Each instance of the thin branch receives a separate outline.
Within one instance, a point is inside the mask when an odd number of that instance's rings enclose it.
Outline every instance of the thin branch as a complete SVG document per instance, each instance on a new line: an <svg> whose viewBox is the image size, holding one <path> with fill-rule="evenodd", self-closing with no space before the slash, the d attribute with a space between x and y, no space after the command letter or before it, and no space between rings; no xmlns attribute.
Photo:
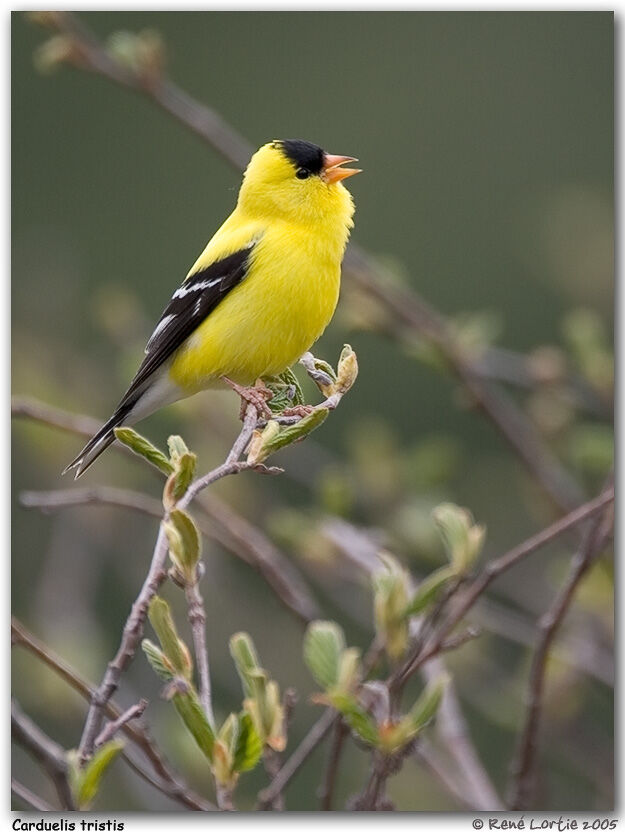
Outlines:
<svg viewBox="0 0 625 836"><path fill-rule="evenodd" d="M610 506L589 528L571 562L568 576L547 611L539 621L539 636L532 661L527 696L527 714L519 742L513 773L510 809L517 810L530 809L535 787L538 738L546 673L546 665L552 643L571 605L580 582L608 541L614 520L614 509Z"/></svg>
<svg viewBox="0 0 625 836"><path fill-rule="evenodd" d="M137 703L129 708L114 720L106 723L102 731L96 739L94 744L96 749L101 746L113 737L124 725L141 716L144 712L148 704L148 700L142 699Z"/></svg>
<svg viewBox="0 0 625 836"><path fill-rule="evenodd" d="M204 603L199 586L199 578L194 583L185 585L184 589L188 607L188 617L192 632L199 682L199 691L200 701L210 725L215 729L215 720L212 702L212 697L209 658L206 640L206 617Z"/></svg>
<svg viewBox="0 0 625 836"><path fill-rule="evenodd" d="M21 709L13 698L11 704L11 725L12 737L32 754L49 775L55 786L62 808L66 810L76 810L69 785L67 763L64 749L47 735Z"/></svg>
<svg viewBox="0 0 625 836"><path fill-rule="evenodd" d="M144 514L161 519L163 515L163 506L161 501L136 491L100 486L95 487L75 488L46 491L23 491L19 497L20 504L25 508L34 509L47 513L68 508L94 504L103 505L138 511Z"/></svg>
<svg viewBox="0 0 625 836"><path fill-rule="evenodd" d="M50 405L29 396L12 396L11 401L11 418L26 418L53 427L86 437L91 437L101 428L101 422L94 418L70 412ZM130 449L115 445L116 449L125 449L130 453Z"/></svg>
<svg viewBox="0 0 625 836"><path fill-rule="evenodd" d="M338 768L343 748L349 734L349 729L345 724L339 715L334 722L334 726L326 770L323 778L323 782L319 792L320 800L320 809L324 811L328 811L332 810L333 798L338 772Z"/></svg>
<svg viewBox="0 0 625 836"><path fill-rule="evenodd" d="M263 760L266 771L271 783L279 773L281 768L280 755L269 747L265 746L263 753ZM274 811L285 811L285 806L284 797L282 793L278 793L270 801L267 808Z"/></svg>
<svg viewBox="0 0 625 836"><path fill-rule="evenodd" d="M138 774L166 795L191 809L209 811L217 809L212 805L187 787L181 779L174 774L145 728L135 723L124 723L123 732L138 746L153 767L158 778L148 774L127 749L120 754ZM90 701L95 692L95 686L85 680L68 664L28 631L13 615L11 621L11 636L12 644L22 646L54 671L86 700ZM121 711L114 703L109 702L105 709L106 716L114 720L121 715Z"/></svg>
<svg viewBox="0 0 625 836"><path fill-rule="evenodd" d="M120 753L122 758L136 774L160 792L190 810L208 812L215 812L219 809L213 804L187 787L182 780L174 776L163 761L164 768L168 777L162 778L147 771L134 755L125 750Z"/></svg>
<svg viewBox="0 0 625 836"><path fill-rule="evenodd" d="M42 812L60 812L46 801L15 779L11 777L11 792L35 810Z"/></svg>
<svg viewBox="0 0 625 836"><path fill-rule="evenodd" d="M257 809L264 810L270 809L272 803L284 790L288 784L297 773L311 754L323 740L331 729L337 714L334 709L329 708L321 716L312 727L304 738L282 767L279 772L267 787L259 793L257 801Z"/></svg>
<svg viewBox="0 0 625 836"><path fill-rule="evenodd" d="M444 640L436 649L432 649L426 654L418 654L421 661L420 666L429 661L434 657L446 652L457 649L468 642L481 636L482 632L479 628L474 627L470 627L456 635Z"/></svg>
<svg viewBox="0 0 625 836"><path fill-rule="evenodd" d="M390 773L390 758L375 749L372 754L369 777L364 790L353 802L353 809L361 811L375 811L388 808L385 802L384 795L386 787L386 783Z"/></svg>
<svg viewBox="0 0 625 836"><path fill-rule="evenodd" d="M424 660L429 659L439 651L442 644L488 586L500 575L511 568L523 559L564 532L596 514L614 501L614 488L611 487L601 493L598 497L584 504L488 564L463 593L458 595L458 601L435 635L425 645L418 655L411 658L394 676L405 681L420 667Z"/></svg>

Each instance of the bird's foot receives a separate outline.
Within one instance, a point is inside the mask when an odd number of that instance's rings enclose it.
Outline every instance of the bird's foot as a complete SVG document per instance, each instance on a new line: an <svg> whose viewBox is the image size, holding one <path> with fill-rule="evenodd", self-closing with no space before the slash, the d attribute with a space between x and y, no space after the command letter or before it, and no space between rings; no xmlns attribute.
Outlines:
<svg viewBox="0 0 625 836"><path fill-rule="evenodd" d="M267 400L270 400L273 396L273 392L263 385L263 381L259 378L253 387L241 386L224 375L221 379L241 397L240 421L244 419L248 403L252 404L256 409L259 415L263 416L269 419L272 415L271 410L267 404Z"/></svg>
<svg viewBox="0 0 625 836"><path fill-rule="evenodd" d="M314 407L310 405L294 405L283 410L282 415L287 416L296 416L302 418L306 417L314 412Z"/></svg>

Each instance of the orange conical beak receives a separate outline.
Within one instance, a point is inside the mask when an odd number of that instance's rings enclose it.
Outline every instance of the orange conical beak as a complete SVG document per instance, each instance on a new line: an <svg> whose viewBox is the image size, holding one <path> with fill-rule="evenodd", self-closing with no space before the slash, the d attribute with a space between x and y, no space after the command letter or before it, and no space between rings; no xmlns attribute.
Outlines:
<svg viewBox="0 0 625 836"><path fill-rule="evenodd" d="M321 177L328 184L336 183L362 171L360 169L340 168L345 163L357 162L357 158L346 156L334 155L325 153Z"/></svg>

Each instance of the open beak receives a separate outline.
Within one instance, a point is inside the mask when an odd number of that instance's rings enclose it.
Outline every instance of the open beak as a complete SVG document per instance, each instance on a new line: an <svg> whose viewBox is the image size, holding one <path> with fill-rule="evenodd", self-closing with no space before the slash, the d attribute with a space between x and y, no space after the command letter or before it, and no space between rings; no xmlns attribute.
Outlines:
<svg viewBox="0 0 625 836"><path fill-rule="evenodd" d="M356 158L346 156L334 155L325 153L321 176L324 181L329 184L336 183L362 171L359 169L343 168L339 167L346 163L358 162Z"/></svg>

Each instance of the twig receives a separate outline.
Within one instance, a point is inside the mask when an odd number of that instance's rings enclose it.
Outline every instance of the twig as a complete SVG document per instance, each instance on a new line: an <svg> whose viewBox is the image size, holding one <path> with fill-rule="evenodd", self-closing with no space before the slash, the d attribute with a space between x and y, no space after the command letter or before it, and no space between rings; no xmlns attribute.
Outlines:
<svg viewBox="0 0 625 836"><path fill-rule="evenodd" d="M184 589L188 607L188 617L192 632L197 668L198 666L200 702L211 725L215 729L215 721L213 709L209 660L206 638L206 617L204 603L199 586L199 578L194 583L185 585Z"/></svg>
<svg viewBox="0 0 625 836"><path fill-rule="evenodd" d="M184 785L183 780L174 774L145 728L135 723L126 723L123 728L124 732L141 750L153 767L158 778L147 773L128 750L124 750L121 755L138 774L166 795L191 809L208 811L217 809ZM32 653L53 670L86 700L90 701L95 691L95 686L85 680L63 660L29 632L13 615L11 621L11 641ZM121 710L110 701L105 708L106 715L113 720L121 716Z"/></svg>
<svg viewBox="0 0 625 836"><path fill-rule="evenodd" d="M88 437L92 437L102 425L97 419L63 410L49 405L32 397L26 396L12 396L11 401L11 415L15 418L26 418L73 433ZM126 449L130 453L129 449L115 445L119 449Z"/></svg>
<svg viewBox="0 0 625 836"><path fill-rule="evenodd" d="M326 769L319 794L320 798L320 809L324 811L332 811L333 795L335 789L338 772L338 768L344 744L349 733L348 728L339 715L334 722L334 727Z"/></svg>
<svg viewBox="0 0 625 836"><path fill-rule="evenodd" d="M430 650L427 655L420 653L421 665L430 660L434 657L446 652L457 649L469 641L479 637L482 633L480 629L475 627L469 627L457 635L444 640L436 650Z"/></svg>
<svg viewBox="0 0 625 836"><path fill-rule="evenodd" d="M46 771L54 783L62 808L66 810L76 810L68 781L68 770L65 752L61 746L49 737L21 710L16 701L11 700L11 728L13 738L31 753Z"/></svg>
<svg viewBox="0 0 625 836"><path fill-rule="evenodd" d="M280 772L281 765L280 758L277 752L276 752L266 745L263 752L263 760L266 771L271 783ZM267 808L274 811L284 811L285 807L284 797L281 793L277 793L270 801Z"/></svg>
<svg viewBox="0 0 625 836"><path fill-rule="evenodd" d="M233 794L233 788L216 783L216 794L218 809L221 811L225 811L229 812L234 811Z"/></svg>
<svg viewBox="0 0 625 836"><path fill-rule="evenodd" d="M95 748L100 747L109 740L127 723L141 716L144 712L148 704L148 700L141 699L138 703L132 706L114 720L106 723L102 731L95 740Z"/></svg>
<svg viewBox="0 0 625 836"><path fill-rule="evenodd" d="M60 812L53 807L46 801L29 789L13 778L11 778L11 791L18 797L34 809L40 812Z"/></svg>
<svg viewBox="0 0 625 836"><path fill-rule="evenodd" d="M183 782L174 777L168 778L161 778L147 769L136 755L126 748L120 754L121 759L142 779L164 795L177 802L189 810L209 812L216 812L218 808L206 799L185 786Z"/></svg>
<svg viewBox="0 0 625 836"><path fill-rule="evenodd" d="M614 501L614 487L602 492L598 497L584 504L488 564L462 594L458 596L459 600L437 632L416 657L412 657L394 676L407 680L421 665L425 659L429 659L435 654L452 631L489 585L500 575L515 565L521 560L572 527L577 525L595 514Z"/></svg>
<svg viewBox="0 0 625 836"><path fill-rule="evenodd" d="M365 788L359 797L356 798L353 805L355 810L364 811L376 811L385 807L381 802L384 794L388 777L390 773L390 758L375 749L371 759L371 767L369 777Z"/></svg>
<svg viewBox="0 0 625 836"><path fill-rule="evenodd" d="M535 771L537 756L538 738L547 661L551 645L573 601L574 595L581 580L605 546L613 525L613 508L609 507L589 528L571 562L568 576L547 611L539 621L539 636L532 661L527 696L527 714L519 742L513 770L513 778L510 795L511 800L510 809L517 810L530 809L535 785Z"/></svg>
<svg viewBox="0 0 625 836"><path fill-rule="evenodd" d="M312 753L322 741L330 730L337 715L334 709L329 708L321 716L312 727L296 749L282 767L276 776L266 788L259 793L257 803L257 809L264 810L269 809L275 798L279 796Z"/></svg>

